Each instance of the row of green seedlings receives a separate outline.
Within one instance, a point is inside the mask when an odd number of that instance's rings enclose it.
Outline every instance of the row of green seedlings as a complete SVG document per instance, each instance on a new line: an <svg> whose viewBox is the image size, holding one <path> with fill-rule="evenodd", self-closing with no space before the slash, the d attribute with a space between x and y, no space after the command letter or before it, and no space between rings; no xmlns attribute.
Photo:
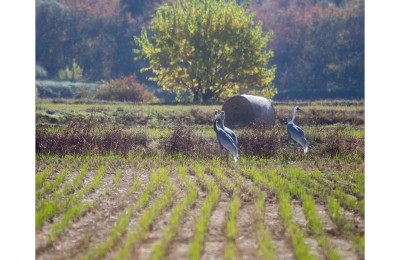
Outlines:
<svg viewBox="0 0 400 260"><path fill-rule="evenodd" d="M252 168L244 172L256 183L262 184L269 189L275 192L278 196L280 213L286 228L292 239L293 250L297 259L313 259L314 257L310 252L309 248L306 244L304 238L304 230L302 230L292 221L292 210L290 202L290 194L295 195L302 200L305 213L309 227L315 235L320 246L322 247L325 257L329 259L340 259L336 248L332 246L323 231L323 227L315 210L313 198L305 193L303 187L292 187L288 181L270 170L268 174L262 173L257 169Z"/></svg>
<svg viewBox="0 0 400 260"><path fill-rule="evenodd" d="M128 258L131 251L132 246L138 243L146 236L148 228L160 210L164 207L171 201L174 189L173 185L169 181L168 176L168 172L165 168L160 170L161 174L157 175L157 171L153 173L152 180L146 188L139 199L138 204L133 206L129 209L127 214L120 217L117 226L112 228L111 232L111 237L106 241L100 244L100 246L91 250L85 258L90 259L98 258L105 255L111 247L117 243L121 238L123 234L127 232L127 226L130 218L134 210L145 206L148 202L151 195L161 186L165 186L166 190L166 194L155 201L154 205L149 209L143 213L138 221L139 225L134 230L128 234L127 239L123 248L119 250L115 258L120 259ZM180 219L185 214L187 209L196 202L198 190L196 184L190 181L186 175L186 168L179 166L179 179L183 181L187 186L188 190L188 195L173 208L168 226L165 228L163 236L161 240L156 242L153 246L154 251L152 259L159 259L163 258L166 251L173 239L178 233L180 228Z"/></svg>
<svg viewBox="0 0 400 260"><path fill-rule="evenodd" d="M325 199L331 196L337 199L340 203L344 207L352 209L364 215L364 199L358 200L344 192L341 186L336 187L332 186L327 186L325 182L322 182L323 178L319 177L322 174L318 171L305 172L299 169L293 167L289 167L284 170L284 174L287 178L286 179L290 180L293 185L301 186L306 185L309 192L313 194L313 195L317 195ZM356 190L362 190L360 188ZM315 180L319 179L320 181Z"/></svg>
<svg viewBox="0 0 400 260"><path fill-rule="evenodd" d="M151 180L146 186L140 196L137 203L132 205L127 209L126 213L121 215L118 219L116 225L110 229L110 236L107 240L102 242L96 247L90 248L86 255L82 258L87 259L96 259L104 257L109 251L109 250L119 242L127 232L127 228L130 220L134 212L138 211L148 205L149 201L153 194L168 182L168 171L165 169L154 170L151 176ZM132 193L138 189L141 184L139 179L136 177L128 193L124 195L124 200Z"/></svg>
<svg viewBox="0 0 400 260"><path fill-rule="evenodd" d="M110 188L107 188L105 192L101 194L99 199L97 198L91 201L86 202L81 200L82 197L90 191L96 189L99 185L103 177L105 172L106 166L101 166L96 174L92 183L84 188L79 192L77 194L73 194L67 199L65 204L61 203L62 207L67 204L65 211L61 213L59 221L53 224L50 228L47 244L51 243L55 241L58 237L61 234L69 227L73 219L79 216L95 205L99 201L108 193ZM77 178L81 177L79 174Z"/></svg>
<svg viewBox="0 0 400 260"><path fill-rule="evenodd" d="M353 231L351 227L354 226L346 220L340 209L340 204L337 200L330 196L329 196L327 200L328 211L329 211L332 220L338 229L343 229L343 227L347 227L345 230L347 234L348 237L352 238L352 241L357 250L362 254L364 253L365 243L365 236L361 235L354 232Z"/></svg>
<svg viewBox="0 0 400 260"><path fill-rule="evenodd" d="M291 178L290 184L293 190L297 186L308 185L308 191L314 195L318 195L326 200L328 205L328 210L332 220L338 229L344 232L351 238L352 242L362 256L363 255L365 246L364 241L365 239L363 234L359 234L354 228L354 222L346 219L341 211L340 206L343 206L364 214L364 199L357 201L349 196L339 188L327 187L314 179L319 178L320 172L310 172L310 174L290 167L285 173ZM362 181L357 181L357 185L361 187ZM360 187L356 190L363 190ZM333 175L337 175L334 172Z"/></svg>
<svg viewBox="0 0 400 260"><path fill-rule="evenodd" d="M127 259L132 257L133 250L136 244L146 237L149 228L151 224L154 220L160 211L168 205L172 200L175 188L168 177L168 171L165 167L160 170L166 177L166 178L163 184L164 188L163 192L164 192L163 196L159 197L150 208L143 212L142 212L141 216L138 221L138 225L134 229L128 233L123 246L116 254L115 259Z"/></svg>
<svg viewBox="0 0 400 260"><path fill-rule="evenodd" d="M230 172L233 183L229 184L223 180L228 180L227 179L220 169L216 167L215 173L226 185L237 187L239 186L251 191L256 196L255 205L256 210L255 213L255 221L257 237L258 244L258 248L257 253L260 259L274 259L275 257L274 247L271 241L269 231L265 225L263 220L264 216L265 196L258 186L250 186L242 177L237 171L232 171Z"/></svg>
<svg viewBox="0 0 400 260"><path fill-rule="evenodd" d="M364 178L365 176L363 172L352 172L346 173L330 172L326 174L323 174L317 171L311 176L318 181L323 182L329 182L333 185L340 187L344 191L356 197L360 200L364 197L365 192L364 187Z"/></svg>
<svg viewBox="0 0 400 260"><path fill-rule="evenodd" d="M44 171L38 174L36 178L40 180L36 182L36 210L38 211L42 209L47 205L48 205L53 201L60 200L64 196L79 188L82 183L84 178L88 171L88 165L84 164L81 168L79 175L74 179L72 183L65 183L63 190L56 190L61 183L69 172L70 172L70 168L68 168L58 175L54 181L46 182L46 185L40 183L43 181L43 175L41 174L46 174L46 172L51 172L54 167L49 167ZM46 186L53 186L51 193L46 197L42 197L41 194L48 193L42 191L44 190L39 188ZM59 184L54 184L57 183Z"/></svg>
<svg viewBox="0 0 400 260"><path fill-rule="evenodd" d="M110 187L106 187L105 191L97 198L90 202L79 202L69 209L62 216L60 222L54 224L50 230L49 241L50 242L54 241L64 230L70 226L72 220L81 215L97 203L105 198L105 196L109 195L112 190L116 189L119 185L119 180L122 173L121 169L117 169L115 174L113 178L113 183ZM94 190L99 184L101 178L104 174L105 169L99 169L99 171L103 171L102 175L96 175L95 179L92 184L91 190ZM128 192L129 194L135 190L131 188ZM135 181L138 179L136 177ZM136 182L133 183L136 184Z"/></svg>
<svg viewBox="0 0 400 260"><path fill-rule="evenodd" d="M44 222L51 217L53 217L56 213L64 211L69 208L75 203L80 200L83 196L98 185L100 179L104 173L104 167L101 167L92 184L86 187L82 190L76 193L68 194L73 191L78 190L81 186L83 179L86 176L88 169L87 163L81 167L79 175L75 178L72 184L68 183L65 186L63 190L57 191L56 188L61 184L60 180L63 175L62 180L66 179L64 175L70 172L70 168L68 168L58 175L54 181L43 182L43 187L49 186L53 186L52 193L45 197L37 196L36 201L36 229L43 225ZM36 192L36 194L43 193L39 188ZM40 179L41 179L41 173L39 173ZM36 185L36 187L40 187L40 185ZM68 195L64 198L63 195ZM56 181L58 184L54 185ZM53 169L50 166L49 169Z"/></svg>
<svg viewBox="0 0 400 260"><path fill-rule="evenodd" d="M199 216L197 216L195 226L194 235L190 242L190 246L189 259L199 259L203 253L204 249L204 241L210 220L211 211L219 198L218 187L213 180L206 177L204 173L204 168L198 164L194 166L195 175L200 183L208 190L208 194L201 209Z"/></svg>
<svg viewBox="0 0 400 260"><path fill-rule="evenodd" d="M70 167L66 168L66 169L56 176L54 180L50 180L46 181L48 177L49 177L53 170L53 167L48 167L48 168L38 174L35 179L36 185L35 184L36 188L35 196L36 200L38 200L44 196L46 195L50 195L56 192L57 190L63 182L70 171L71 169Z"/></svg>
<svg viewBox="0 0 400 260"><path fill-rule="evenodd" d="M231 195L231 199L229 205L229 210L227 218L226 231L226 240L227 242L225 247L224 256L225 259L236 259L237 253L236 239L237 237L237 224L236 217L239 211L241 204L238 189L234 182L231 182L222 171L222 168L215 168L213 172L221 184L220 186L225 187Z"/></svg>
<svg viewBox="0 0 400 260"><path fill-rule="evenodd" d="M180 231L181 223L180 219L187 213L187 211L197 200L198 189L196 183L190 180L187 175L187 170L185 166L178 166L178 173L179 179L185 183L187 187L188 193L186 197L172 210L171 216L169 220L168 226L164 230L163 237L153 245L153 254L152 259L154 260L163 259L168 248L173 240L177 235Z"/></svg>
<svg viewBox="0 0 400 260"><path fill-rule="evenodd" d="M340 259L339 255L336 248L330 243L328 238L324 232L322 224L316 212L315 207L315 203L313 197L308 194L304 186L298 184L288 180L280 176L274 171L267 171L263 173L266 174L272 183L274 183L275 187L297 197L302 200L302 203L306 218L307 218L309 227L315 235L320 246L322 247L325 257L329 259Z"/></svg>
<svg viewBox="0 0 400 260"><path fill-rule="evenodd" d="M334 173L325 175L325 176L327 179L331 179L337 182L345 181L352 184L361 189L362 188L363 190L364 186L365 176L364 172L360 171L352 171L348 173Z"/></svg>

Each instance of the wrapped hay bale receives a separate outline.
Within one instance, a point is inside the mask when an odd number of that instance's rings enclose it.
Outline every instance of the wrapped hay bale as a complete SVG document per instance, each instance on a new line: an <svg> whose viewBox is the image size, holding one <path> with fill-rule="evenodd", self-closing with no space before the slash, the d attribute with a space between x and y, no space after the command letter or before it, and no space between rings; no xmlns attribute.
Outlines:
<svg viewBox="0 0 400 260"><path fill-rule="evenodd" d="M227 100L223 105L222 110L225 111L226 116L225 119L225 125L230 128L241 127L247 126L250 122L255 121L263 121L270 127L274 126L276 115L275 110L271 102L267 98L259 96L245 95L241 95L239 96L235 96Z"/></svg>

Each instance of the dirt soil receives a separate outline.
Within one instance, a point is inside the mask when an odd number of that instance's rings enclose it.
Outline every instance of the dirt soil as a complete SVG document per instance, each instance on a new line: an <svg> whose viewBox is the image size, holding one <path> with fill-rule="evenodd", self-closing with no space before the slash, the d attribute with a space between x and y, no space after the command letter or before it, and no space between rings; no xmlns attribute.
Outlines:
<svg viewBox="0 0 400 260"><path fill-rule="evenodd" d="M122 169L119 185L113 186L114 169L110 168L106 172L99 186L93 191L84 196L83 201L91 201L97 198L97 203L85 213L73 219L71 224L58 238L55 242L48 244L47 239L50 229L60 218L60 214L46 221L44 225L36 229L36 259L82 259L90 249L96 247L110 237L110 231L117 223L119 217L127 212L128 208L137 202L144 189L151 179L151 171L146 168L130 168ZM232 195L224 189L220 189L219 199L211 212L209 225L205 236L204 249L201 259L205 260L214 259L223 259L226 242L226 222L229 211L229 204ZM131 259L151 259L153 248L153 244L162 238L164 230L168 223L172 210L186 195L186 187L177 177L176 172L172 172L169 177L175 188L175 194L171 203L159 212L149 229L146 236L136 244L131 252ZM251 194L241 194L241 204L237 219L237 229L236 246L238 259L258 259L258 243L254 215L255 211L254 198ZM280 216L278 202L276 196L266 190L263 222L266 228L265 232L269 235L274 248L276 259L295 259L292 242ZM187 259L189 255L189 245L193 238L196 219L208 193L206 189L199 187L198 200L184 215L181 219L181 225L178 234L172 241L166 252L165 259ZM327 207L322 200L315 199L315 207L329 240L337 249L342 259L364 259L349 239L349 234L337 228L330 217ZM314 256L319 259L324 259L324 255L315 235L311 232L300 201L292 197L293 222L300 228L304 230L305 241ZM346 209L342 209L348 221L352 221L357 231L364 232L364 218L357 213ZM134 212L128 224L128 231L136 227L140 214L155 202L151 197L147 206ZM122 248L126 239L125 233L121 240L111 248L111 252L104 259L113 259L117 251ZM130 195L128 192L136 176L138 176L141 183L139 188ZM98 171L90 170L85 178L83 186L89 185ZM246 178L239 189L244 192L249 192L251 185L256 185ZM72 182L74 177L79 173L79 169L73 169L64 182ZM206 176L217 183L216 178L207 171ZM196 181L196 177L188 175L192 180Z"/></svg>

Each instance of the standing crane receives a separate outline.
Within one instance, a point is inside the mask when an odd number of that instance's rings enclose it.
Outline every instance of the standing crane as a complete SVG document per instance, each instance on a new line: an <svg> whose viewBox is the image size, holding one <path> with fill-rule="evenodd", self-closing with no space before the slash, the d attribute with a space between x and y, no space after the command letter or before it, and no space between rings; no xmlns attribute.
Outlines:
<svg viewBox="0 0 400 260"><path fill-rule="evenodd" d="M294 147L296 151L296 142L300 144L303 148L304 149L304 153L307 153L308 151L308 146L307 141L304 134L303 130L301 128L294 124L295 114L296 116L296 111L300 111L305 112L299 108L296 106L295 105L293 116L291 120L287 125L287 132L289 136L294 142Z"/></svg>
<svg viewBox="0 0 400 260"><path fill-rule="evenodd" d="M238 147L237 142L237 138L236 134L230 129L231 128L225 127L224 123L225 117L225 112L223 111L221 111L221 129L228 133L228 134L233 140L236 147Z"/></svg>
<svg viewBox="0 0 400 260"><path fill-rule="evenodd" d="M231 137L227 132L217 126L218 112L219 111L215 111L215 117L213 125L220 147L220 151L221 153L224 148L232 154L236 163L238 156L238 151L233 139ZM228 161L229 153L227 153L227 163Z"/></svg>

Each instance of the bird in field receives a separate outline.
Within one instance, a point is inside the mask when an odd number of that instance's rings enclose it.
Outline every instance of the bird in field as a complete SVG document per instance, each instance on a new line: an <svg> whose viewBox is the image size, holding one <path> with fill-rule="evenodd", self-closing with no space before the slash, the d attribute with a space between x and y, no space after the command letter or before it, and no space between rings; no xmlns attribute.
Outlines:
<svg viewBox="0 0 400 260"><path fill-rule="evenodd" d="M228 133L228 134L233 140L236 147L238 148L237 141L237 137L235 133L229 128L224 125L225 116L225 112L223 111L221 111L221 129Z"/></svg>
<svg viewBox="0 0 400 260"><path fill-rule="evenodd" d="M296 142L300 144L303 148L304 149L304 153L307 153L308 151L308 146L307 141L304 134L303 130L301 128L294 124L295 114L296 116L296 111L300 111L305 112L299 108L296 106L295 105L293 116L291 120L287 125L287 132L289 136L294 142L294 147L296 151Z"/></svg>
<svg viewBox="0 0 400 260"><path fill-rule="evenodd" d="M233 155L235 163L237 161L238 157L238 151L233 139L231 137L228 133L217 126L218 115L218 111L215 111L215 116L213 126L216 133L217 139L219 143L220 147L220 151L221 153L224 148L228 151ZM227 153L227 163L228 161L229 153Z"/></svg>

